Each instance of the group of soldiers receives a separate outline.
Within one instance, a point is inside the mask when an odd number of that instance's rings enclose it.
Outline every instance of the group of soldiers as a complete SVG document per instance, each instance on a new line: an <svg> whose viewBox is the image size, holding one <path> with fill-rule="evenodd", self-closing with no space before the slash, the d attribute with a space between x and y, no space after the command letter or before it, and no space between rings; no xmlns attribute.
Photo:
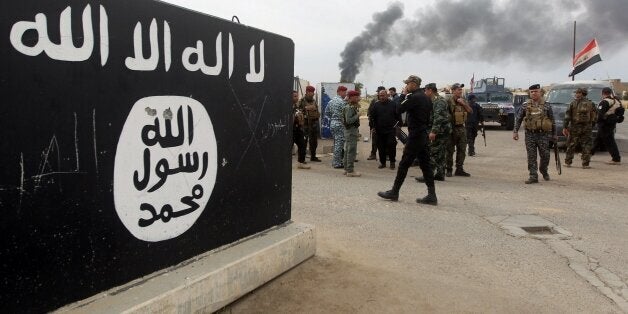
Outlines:
<svg viewBox="0 0 628 314"><path fill-rule="evenodd" d="M475 156L475 139L483 123L481 108L476 102L473 93L465 100L463 93L464 84L453 84L451 97L447 99L439 95L436 83L430 83L421 88L421 79L413 74L403 81L406 85L399 96L394 89L387 94L385 87L378 88L377 100L372 101L368 111L369 121L374 147L369 159L376 159L375 148L379 151L379 168L385 168L387 159L391 170L396 168L396 147L401 125L401 114L407 114L408 133L392 189L377 194L382 198L396 201L410 166L417 163L424 175L415 179L426 184L428 192L426 196L415 200L423 204L437 205L434 180L445 181L445 177L458 176L467 177L471 175L463 169L467 148L470 156ZM587 97L586 89L578 89L566 113L563 134L568 137L565 165L569 167L572 163L576 146L582 147L582 167L589 169L592 144L591 135L592 126L597 123L599 131L598 141L604 143L613 158L608 164L620 164L620 157L613 135L617 118L616 111L624 108L614 100L611 89L604 89L602 93L604 98L597 108ZM529 87L530 98L517 114L513 136L514 141L519 139L518 131L525 120L525 138L529 175L526 184L538 183L539 171L544 180L550 180L548 169L550 157L550 143L557 143L556 127L551 106L544 102L539 83ZM334 142L332 168L344 169L344 174L349 177L361 176L354 170L359 126L359 92L339 86L335 97L327 105L324 116L329 119ZM299 101L297 91L293 92L294 142L298 148L298 169L310 169L305 160L305 138L309 138L311 161L320 161L316 156L316 144L320 114L313 98L314 87L308 86L304 97ZM537 164L537 152L541 162Z"/></svg>
<svg viewBox="0 0 628 314"><path fill-rule="evenodd" d="M620 101L614 97L611 88L602 88L602 99L596 108L595 104L586 97L588 92L583 88L578 88L575 92L574 99L569 105L565 113L563 133L568 138L564 163L566 167L571 167L576 147L581 147L582 169L590 169L590 161L593 150L592 130L594 125L598 125L598 135L595 143L603 143L613 159L605 163L612 165L618 165L622 162L614 136L614 132L617 122L623 121L623 108ZM525 183L529 184L538 183L538 173L540 172L545 182L550 180L548 169L550 157L550 147L557 144L556 126L551 105L546 103L543 98L539 83L529 87L530 99L523 105L516 118L513 136L514 141L519 139L518 132L521 125L525 120L525 139L529 176ZM541 162L537 164L537 151Z"/></svg>

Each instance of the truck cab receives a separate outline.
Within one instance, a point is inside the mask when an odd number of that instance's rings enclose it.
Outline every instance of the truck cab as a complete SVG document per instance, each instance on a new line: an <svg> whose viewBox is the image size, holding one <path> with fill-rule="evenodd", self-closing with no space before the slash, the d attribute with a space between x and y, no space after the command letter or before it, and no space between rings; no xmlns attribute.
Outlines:
<svg viewBox="0 0 628 314"><path fill-rule="evenodd" d="M482 108L482 114L485 122L497 122L499 123L508 130L512 130L514 127L514 116L513 93L505 88L505 78L493 77L491 78L480 79L474 83L472 94L476 95L476 101Z"/></svg>

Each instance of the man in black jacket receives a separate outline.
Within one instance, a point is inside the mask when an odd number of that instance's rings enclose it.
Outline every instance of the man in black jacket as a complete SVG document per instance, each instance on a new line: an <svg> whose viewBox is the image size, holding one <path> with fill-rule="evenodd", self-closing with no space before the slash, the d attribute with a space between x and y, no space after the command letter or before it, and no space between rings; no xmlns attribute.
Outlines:
<svg viewBox="0 0 628 314"><path fill-rule="evenodd" d="M370 154L367 160L374 160L376 159L377 147L377 134L374 128L374 125L371 116L371 112L373 108L375 103L378 101L378 97L375 97L370 103L368 108L367 110L367 114L369 121L369 127L371 135L372 147ZM376 92L378 96L379 92L387 89L383 86L378 86ZM385 159L384 162L385 164Z"/></svg>
<svg viewBox="0 0 628 314"><path fill-rule="evenodd" d="M397 107L396 103L390 100L386 91L382 90L378 92L378 101L374 104L370 113L370 117L377 136L377 148L379 152L379 160L380 162L379 169L386 167L387 156L390 163L390 169L395 169L396 155L396 148L397 142L395 138L396 136L396 132L395 125L400 124L400 116L397 112Z"/></svg>
<svg viewBox="0 0 628 314"><path fill-rule="evenodd" d="M398 113L408 112L408 140L405 146L392 189L384 192L378 192L378 196L389 200L398 201L399 191L407 175L408 170L415 158L418 158L420 167L428 189L428 195L422 198L415 200L419 203L433 205L437 205L437 198L435 193L434 176L430 163L428 135L431 127L431 122L432 104L428 97L419 88L422 80L418 76L412 75L405 80L407 95L402 95Z"/></svg>
<svg viewBox="0 0 628 314"><path fill-rule="evenodd" d="M606 87L602 89L602 94L603 100L598 105L598 118L597 122L598 126L598 132L596 142L597 143L603 142L612 158L612 160L605 163L612 165L621 165L621 158L614 136L614 131L617 123L620 116L623 118L623 114L621 115L617 115L617 111L622 111L621 102L613 97L611 88Z"/></svg>

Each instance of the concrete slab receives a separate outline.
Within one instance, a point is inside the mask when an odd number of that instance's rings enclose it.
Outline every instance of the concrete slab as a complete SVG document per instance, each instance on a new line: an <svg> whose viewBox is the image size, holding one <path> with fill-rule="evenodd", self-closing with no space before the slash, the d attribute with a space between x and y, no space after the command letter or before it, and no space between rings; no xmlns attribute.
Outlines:
<svg viewBox="0 0 628 314"><path fill-rule="evenodd" d="M572 237L572 233L539 216L533 215L514 215L512 216L507 216L505 219L504 216L497 216L485 217L489 222L496 224L506 231L509 234L516 237L528 237L541 240L558 239L568 239ZM547 230L551 230L551 234L537 234L524 230L524 228L547 228Z"/></svg>
<svg viewBox="0 0 628 314"><path fill-rule="evenodd" d="M316 254L315 228L310 225L290 222L283 225L267 230L243 240L235 244L206 253L159 273L153 274L87 299L71 304L55 311L59 313L181 313L214 312Z"/></svg>

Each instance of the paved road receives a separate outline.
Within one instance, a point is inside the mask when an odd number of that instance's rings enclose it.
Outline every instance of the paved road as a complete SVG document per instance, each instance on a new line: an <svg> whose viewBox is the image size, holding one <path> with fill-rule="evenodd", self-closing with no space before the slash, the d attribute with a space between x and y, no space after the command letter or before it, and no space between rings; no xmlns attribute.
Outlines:
<svg viewBox="0 0 628 314"><path fill-rule="evenodd" d="M425 186L408 177L401 191L399 202L392 203L378 198L375 192L391 188L394 170L376 168L376 161L366 161L370 143L360 143L357 170L363 173L362 178L348 178L330 166L331 158L323 155L323 164L313 164L312 170L298 170L293 163L293 220L316 225L318 248L316 256L222 310L231 313L414 313L420 312L619 313L627 310L628 288L628 193L627 186L628 164L612 166L602 163L611 158L604 152L596 154L591 161L592 169L563 168L563 175L556 175L553 158L550 167L551 181L533 185L524 185L527 174L523 139L512 141L511 132L494 127L488 130L488 146L484 148L480 137L476 157L468 157L464 168L473 175L469 178L455 177L437 185L439 206L419 206L414 199L425 194ZM567 240L542 240L508 235L494 222L496 216L509 217L515 215L537 215L572 233L573 237ZM621 124L617 134L623 156L628 156L628 123ZM418 176L419 169L414 166L408 174ZM361 133L368 134L364 125Z"/></svg>

